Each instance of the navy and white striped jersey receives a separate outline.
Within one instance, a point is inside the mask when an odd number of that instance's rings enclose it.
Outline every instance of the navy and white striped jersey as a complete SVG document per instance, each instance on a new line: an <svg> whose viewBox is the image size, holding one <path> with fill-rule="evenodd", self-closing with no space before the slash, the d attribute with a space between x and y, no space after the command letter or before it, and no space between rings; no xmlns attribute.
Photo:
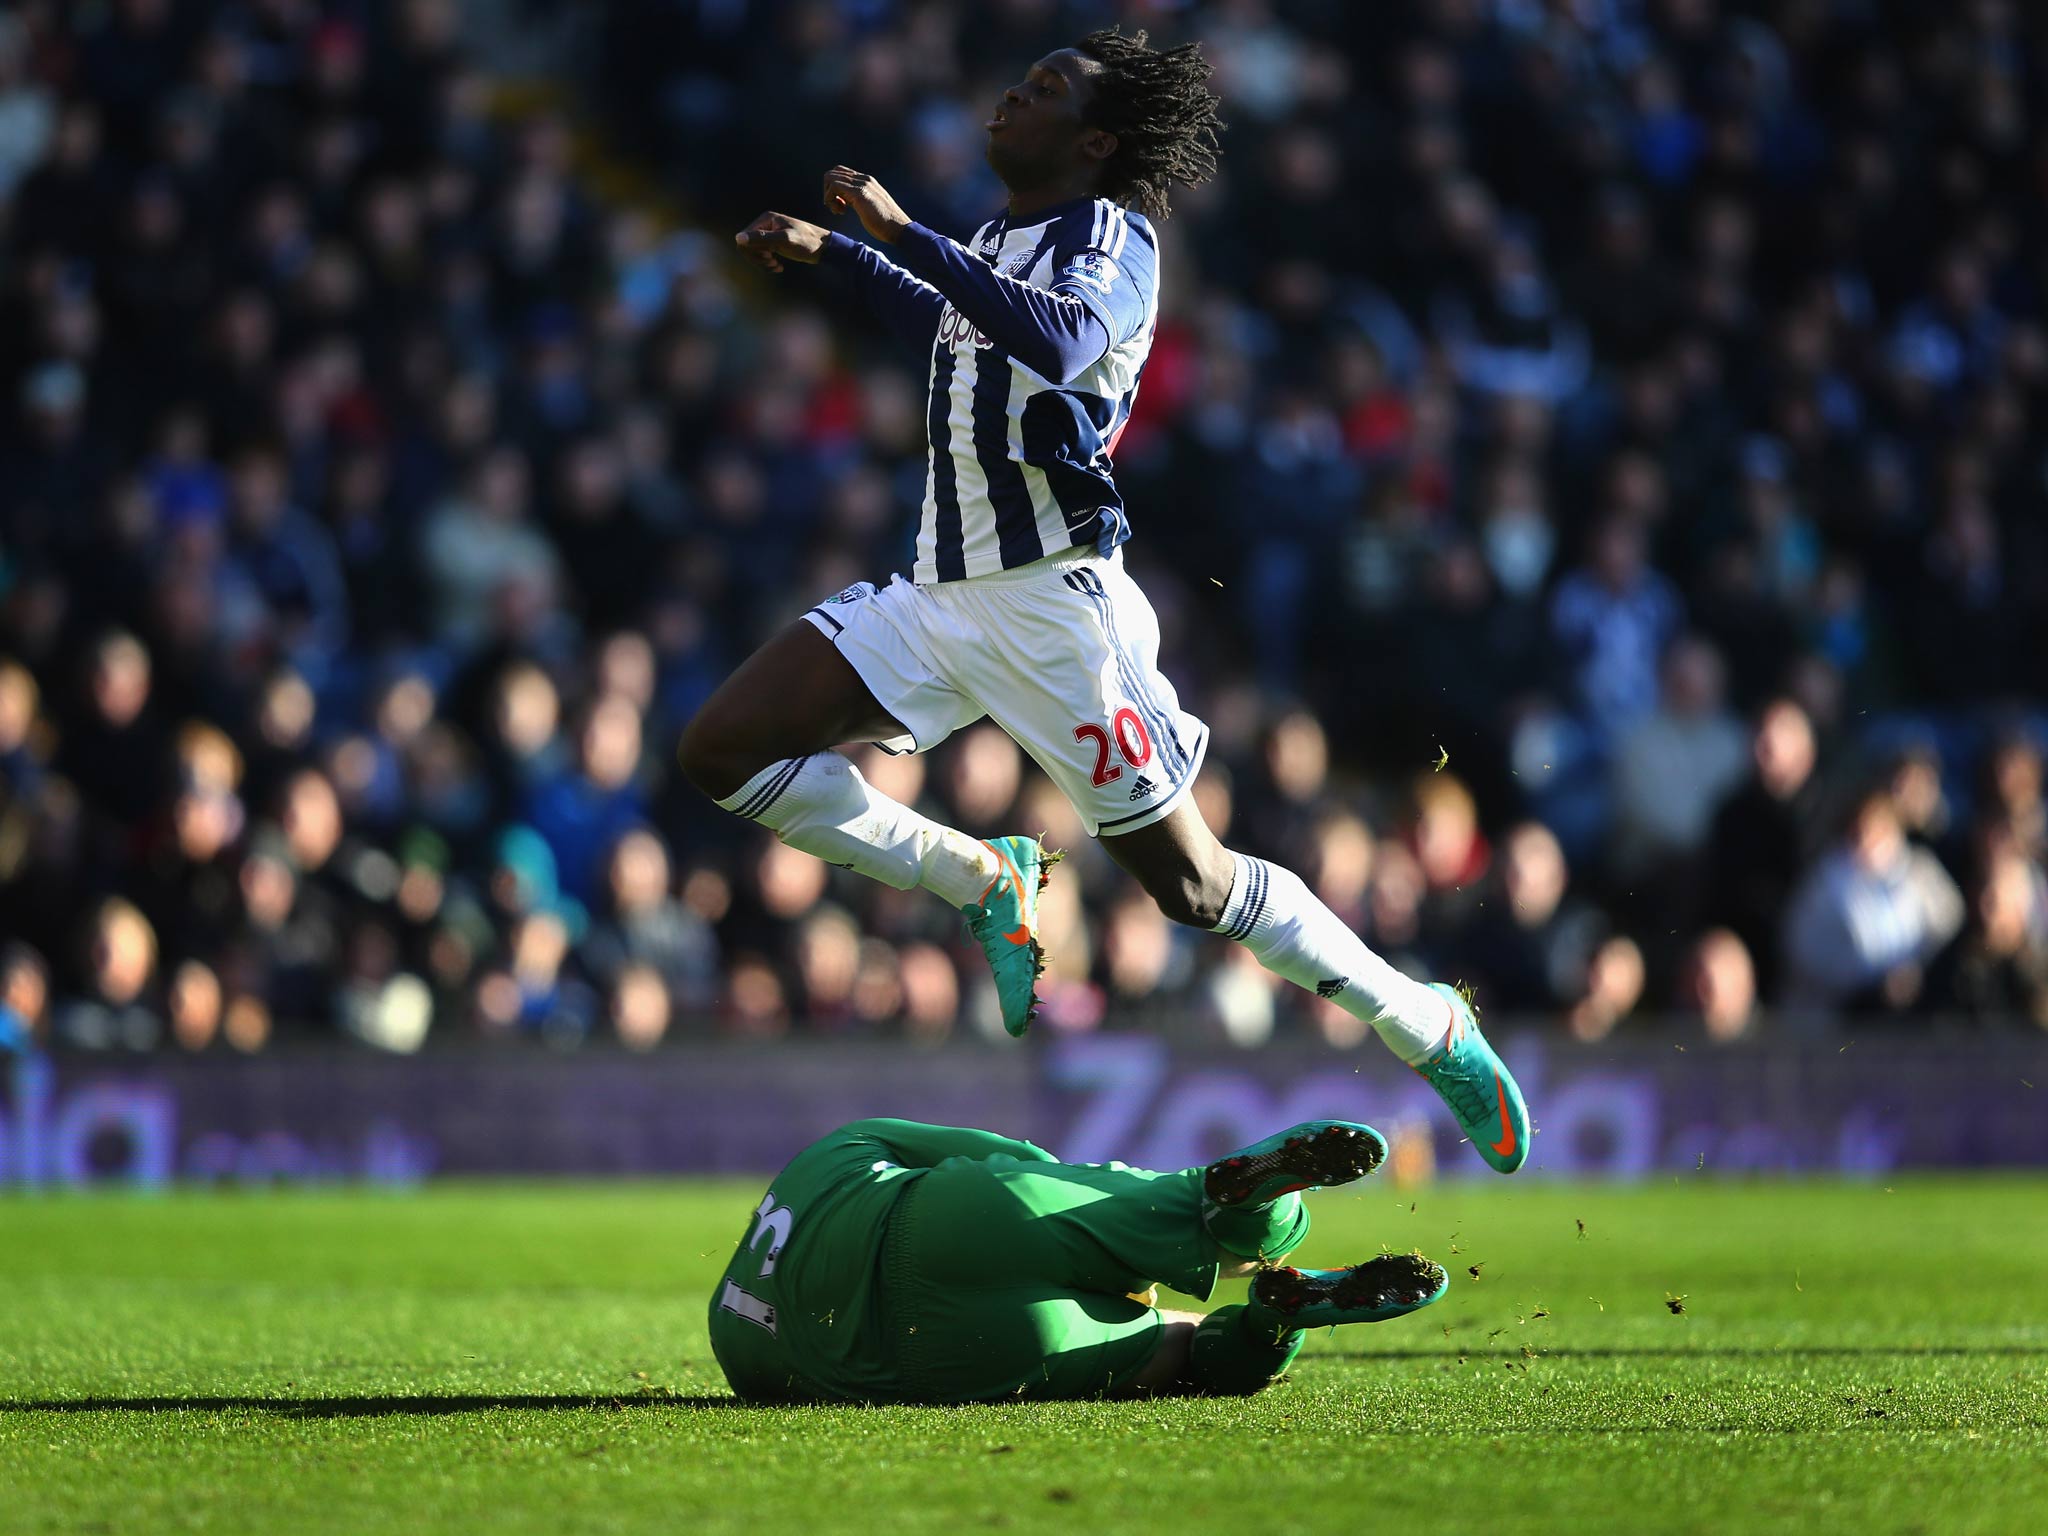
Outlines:
<svg viewBox="0 0 2048 1536"><path fill-rule="evenodd" d="M931 454L913 578L920 583L955 580L1013 568L1077 546L1092 545L1104 554L1128 538L1129 526L1110 470L1113 448L1131 412L1157 320L1158 266L1155 234L1143 216L1100 197L1067 203L1017 222L1004 215L982 226L965 248L915 224L890 249L901 267L867 248L834 239L835 252L876 280L878 307L937 325L931 348L928 413Z"/></svg>

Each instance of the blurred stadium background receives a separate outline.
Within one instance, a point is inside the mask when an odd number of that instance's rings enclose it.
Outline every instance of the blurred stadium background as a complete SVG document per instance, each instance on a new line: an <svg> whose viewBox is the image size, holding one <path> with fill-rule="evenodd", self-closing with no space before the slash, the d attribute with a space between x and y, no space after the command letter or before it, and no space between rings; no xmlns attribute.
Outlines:
<svg viewBox="0 0 2048 1536"><path fill-rule="evenodd" d="M770 1168L833 1121L881 1112L1002 1125L1075 1156L1182 1162L1309 1112L1400 1126L1404 1169L1477 1170L1429 1095L1337 1009L1279 987L1238 947L1176 930L1086 841L1061 798L991 725L919 760L860 755L875 782L978 834L1041 830L1073 852L1051 889L1043 1038L1010 1046L954 913L793 854L694 795L671 768L678 728L733 663L820 594L903 565L923 480L923 375L823 273L770 282L733 261L729 233L766 206L810 212L827 163L874 171L914 216L958 235L1000 203L973 124L1024 62L1109 18L1208 43L1230 123L1223 175L1164 226L1165 311L1118 469L1138 530L1129 554L1166 627L1165 667L1215 729L1202 805L1236 846L1291 863L1383 953L1475 986L1537 1108L1537 1166L1606 1173L2048 1162L2048 431L2048 24L2019 0L1516 0L900 3L896 0L21 0L0 17L0 722L0 1183Z"/></svg>

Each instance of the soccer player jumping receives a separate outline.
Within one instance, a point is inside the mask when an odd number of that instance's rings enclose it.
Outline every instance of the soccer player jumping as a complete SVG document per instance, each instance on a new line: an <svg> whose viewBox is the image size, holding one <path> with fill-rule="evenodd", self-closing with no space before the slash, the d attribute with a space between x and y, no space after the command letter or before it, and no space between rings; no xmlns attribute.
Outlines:
<svg viewBox="0 0 2048 1536"><path fill-rule="evenodd" d="M1369 949L1290 870L1223 848L1190 797L1209 734L1157 668L1158 622L1121 558L1129 527L1110 457L1132 407L1157 316L1158 256L1149 217L1165 217L1171 186L1205 181L1216 169L1218 120L1208 65L1194 46L1154 51L1144 36L1106 29L1037 61L1004 95L987 123L987 159L1009 191L1008 207L963 246L911 220L873 177L841 166L825 173L827 209L854 214L887 254L783 213L765 212L735 238L767 270L822 262L846 273L901 336L929 352L929 470L913 578L847 588L771 639L726 681L684 731L678 754L687 777L726 808L769 827L787 844L901 889L921 886L961 909L993 968L1006 1028L1021 1035L1036 1011L1037 901L1053 857L1028 836L980 842L877 792L834 746L855 740L921 753L986 714L1010 734L1066 794L1101 845L1176 922L1213 930L1247 946L1267 969L1353 1012L1437 1088L1482 1156L1504 1174L1523 1166L1530 1134L1522 1094L1453 987L1410 980Z"/></svg>
<svg viewBox="0 0 2048 1536"><path fill-rule="evenodd" d="M712 1349L736 1395L756 1401L968 1402L1024 1398L1050 1400L1145 1392L1238 1395L1259 1391L1288 1367L1310 1328L1391 1320L1440 1299L1449 1283L1445 1269L1416 1254L1386 1254L1340 1271L1278 1266L1310 1229L1300 1191L1363 1179L1382 1162L1387 1144L1371 1127L1336 1121L1309 1121L1204 1167L1163 1174L1118 1164L1064 1165L1034 1145L988 1132L882 1119L851 1123L804 1150L776 1176L709 1301ZM1247 1301L1203 1315L1161 1311L1140 1295L1159 1281L1206 1301L1220 1277L1253 1273Z"/></svg>

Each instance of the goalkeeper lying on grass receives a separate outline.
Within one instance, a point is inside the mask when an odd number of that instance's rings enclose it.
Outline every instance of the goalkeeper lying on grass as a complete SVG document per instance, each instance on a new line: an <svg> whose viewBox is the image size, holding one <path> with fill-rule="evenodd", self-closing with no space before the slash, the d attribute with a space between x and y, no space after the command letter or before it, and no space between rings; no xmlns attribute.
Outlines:
<svg viewBox="0 0 2048 1536"><path fill-rule="evenodd" d="M776 1178L710 1300L713 1349L735 1394L756 1401L968 1402L1010 1398L1067 1399L1142 1392L1244 1394L1264 1388L1292 1362L1307 1328L1392 1319L1438 1299L1448 1284L1444 1269L1416 1255L1384 1255L1341 1271L1306 1271L1278 1265L1310 1227L1299 1190L1346 1183L1371 1174L1386 1154L1386 1142L1368 1126L1313 1120L1204 1167L1164 1174L1112 1164L1065 1165L1035 1146L988 1132L880 1119L852 1123L802 1151ZM1134 1297L1157 1282L1206 1300L1221 1276L1254 1275L1247 1302L1203 1315L1164 1311Z"/></svg>

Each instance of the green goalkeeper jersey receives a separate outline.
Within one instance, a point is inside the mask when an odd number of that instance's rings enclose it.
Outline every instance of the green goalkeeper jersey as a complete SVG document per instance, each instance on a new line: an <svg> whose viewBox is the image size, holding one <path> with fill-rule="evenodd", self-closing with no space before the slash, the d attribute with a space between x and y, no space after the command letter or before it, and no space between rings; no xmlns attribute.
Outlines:
<svg viewBox="0 0 2048 1536"><path fill-rule="evenodd" d="M982 1131L880 1119L856 1122L809 1146L777 1175L711 1298L709 1321L713 1351L736 1393L755 1400L868 1399L890 1396L901 1375L882 1315L882 1252L891 1212L906 1190L935 1165L954 1157L1052 1163L1052 1156L1029 1143Z"/></svg>

